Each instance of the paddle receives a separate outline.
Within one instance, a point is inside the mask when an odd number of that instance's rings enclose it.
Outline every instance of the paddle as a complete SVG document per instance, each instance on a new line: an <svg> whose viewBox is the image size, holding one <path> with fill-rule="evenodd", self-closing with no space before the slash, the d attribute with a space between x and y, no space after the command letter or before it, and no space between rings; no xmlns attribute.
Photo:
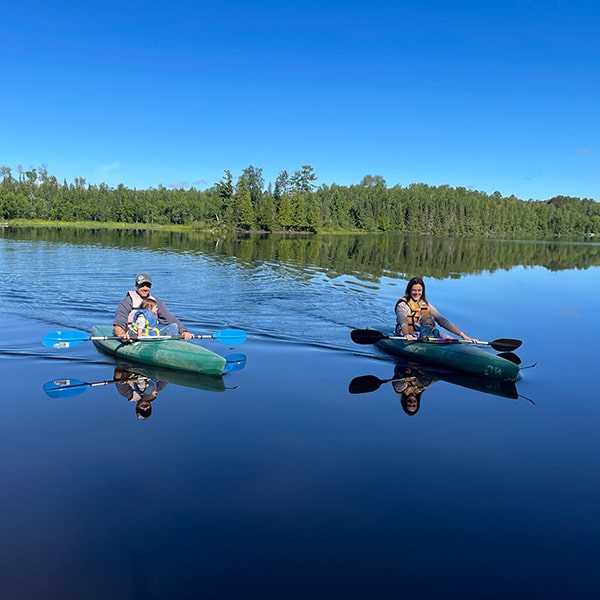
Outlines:
<svg viewBox="0 0 600 600"><path fill-rule="evenodd" d="M127 379L117 379L92 382L84 382L77 379L63 379L46 382L43 387L45 393L52 398L66 398L75 396L85 392L85 390L91 387L102 386L107 385L121 381L127 381Z"/></svg>
<svg viewBox="0 0 600 600"><path fill-rule="evenodd" d="M224 369L224 373L227 373L241 370L245 367L246 361L246 355L242 354L232 354L225 357L226 363Z"/></svg>
<svg viewBox="0 0 600 600"><path fill-rule="evenodd" d="M385 339L392 339L405 340L405 337L397 336L388 336L376 330L366 329L359 329L351 331L351 340L358 344L374 344ZM504 352L505 351L510 352L520 347L522 343L521 340L506 338L501 338L491 341L482 341L472 342L465 340L452 340L453 343L465 343L477 345L487 345L498 351Z"/></svg>
<svg viewBox="0 0 600 600"><path fill-rule="evenodd" d="M60 330L49 333L42 339L42 343L46 346L54 348L68 348L76 346L86 341L120 339L120 336L91 336L84 332L73 330ZM243 343L246 339L246 334L243 330L235 329L223 329L210 334L193 335L195 339L215 339L225 344L233 345ZM156 341L170 339L183 339L182 336L144 336L136 338L136 341L142 342L147 341Z"/></svg>
<svg viewBox="0 0 600 600"><path fill-rule="evenodd" d="M498 354L499 357L503 358L512 362L517 365L520 365L522 361L521 360L519 356L512 352L503 352Z"/></svg>
<svg viewBox="0 0 600 600"><path fill-rule="evenodd" d="M354 394L367 393L375 391L383 384L399 380L397 379L381 379L373 375L366 375L364 376L360 376L352 379L349 385L349 393Z"/></svg>

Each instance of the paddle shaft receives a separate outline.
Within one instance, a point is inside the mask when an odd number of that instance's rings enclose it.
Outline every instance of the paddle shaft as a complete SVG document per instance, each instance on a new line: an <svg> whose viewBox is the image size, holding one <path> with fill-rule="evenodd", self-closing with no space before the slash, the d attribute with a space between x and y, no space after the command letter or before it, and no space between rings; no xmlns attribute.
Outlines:
<svg viewBox="0 0 600 600"><path fill-rule="evenodd" d="M84 382L79 380L65 379L63 380L56 380L49 382L44 385L44 390L46 394L53 398L64 397L70 397L81 394L87 389L93 387L103 386L129 380L127 379L117 379L92 382Z"/></svg>
<svg viewBox="0 0 600 600"><path fill-rule="evenodd" d="M108 336L91 336L83 332L75 330L59 331L48 333L42 340L44 345L55 348L68 348L79 344L88 341L121 340L123 337L114 335ZM215 339L225 344L236 344L243 343L246 339L246 334L243 330L231 329L218 330L212 334L191 334L192 338L201 339ZM184 339L184 335L169 336L147 336L131 337L130 342L138 342L168 340L179 340Z"/></svg>
<svg viewBox="0 0 600 600"><path fill-rule="evenodd" d="M424 343L463 343L475 345L487 345L498 351L511 351L517 349L522 344L521 340L506 338L502 338L491 341L473 341L452 339L447 342L444 342L444 338L436 338L429 340L408 340L409 341ZM384 339L397 340L407 340L405 336L388 336L377 330L364 329L362 330L352 330L351 337L354 342L358 344L374 344Z"/></svg>

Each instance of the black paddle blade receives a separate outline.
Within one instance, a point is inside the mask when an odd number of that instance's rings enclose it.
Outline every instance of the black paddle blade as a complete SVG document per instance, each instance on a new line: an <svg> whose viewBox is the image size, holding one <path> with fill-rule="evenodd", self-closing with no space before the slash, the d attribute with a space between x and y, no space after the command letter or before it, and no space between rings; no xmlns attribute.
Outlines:
<svg viewBox="0 0 600 600"><path fill-rule="evenodd" d="M385 381L378 378L378 377L371 375L367 375L353 378L349 385L349 393L353 394L368 393L377 390Z"/></svg>
<svg viewBox="0 0 600 600"><path fill-rule="evenodd" d="M495 350L502 352L510 352L515 350L522 345L522 341L517 339L503 338L499 338L488 343Z"/></svg>
<svg viewBox="0 0 600 600"><path fill-rule="evenodd" d="M522 361L521 361L520 357L512 352L503 352L498 354L498 356L507 360L514 363L515 364L520 365Z"/></svg>
<svg viewBox="0 0 600 600"><path fill-rule="evenodd" d="M351 331L351 337L352 341L358 344L364 344L364 345L377 343L379 341L388 337L378 331L369 329L357 329Z"/></svg>

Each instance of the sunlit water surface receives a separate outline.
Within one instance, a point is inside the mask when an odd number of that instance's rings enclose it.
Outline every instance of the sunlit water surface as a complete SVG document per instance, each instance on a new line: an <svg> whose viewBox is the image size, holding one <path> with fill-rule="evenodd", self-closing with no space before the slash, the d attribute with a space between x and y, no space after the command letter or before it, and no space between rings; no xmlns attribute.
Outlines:
<svg viewBox="0 0 600 600"><path fill-rule="evenodd" d="M599 266L556 268L534 264L449 271L426 279L429 299L464 330L484 340L511 336L525 341L518 351L523 368L515 400L440 380L424 391L417 415L406 415L390 382L395 364L372 347L352 344L352 328L393 326L393 306L411 273L392 267L384 254L377 269L353 262L354 253L332 260L272 256L248 257L220 246L148 244L141 239L115 243L30 238L7 230L0 239L0 303L5 323L0 349L3 384L0 426L3 531L0 558L0 590L4 598L422 597L596 597L600 590L596 565L600 541L600 447L594 309L600 305ZM49 397L43 384L63 377L89 383L113 380L115 364L88 342L67 350L53 350L40 343L46 333L64 328L89 332L93 324L110 324L116 305L141 270L152 274L155 292L197 334L235 326L249 333L245 344L231 348L211 339L204 345L223 354L244 353L246 365L225 375L222 389L167 379L147 420L137 420L133 405L110 384L86 387L67 397ZM383 380L370 393L349 393L350 381L367 373Z"/></svg>

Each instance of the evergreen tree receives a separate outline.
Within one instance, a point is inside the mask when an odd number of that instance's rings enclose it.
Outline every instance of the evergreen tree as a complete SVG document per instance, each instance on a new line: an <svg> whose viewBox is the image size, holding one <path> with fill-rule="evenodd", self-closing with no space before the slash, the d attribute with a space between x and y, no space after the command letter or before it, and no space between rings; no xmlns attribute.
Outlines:
<svg viewBox="0 0 600 600"><path fill-rule="evenodd" d="M236 209L237 225L239 228L247 230L256 228L256 214L252 202L250 190L245 175L242 175L238 181L235 198L236 202Z"/></svg>

